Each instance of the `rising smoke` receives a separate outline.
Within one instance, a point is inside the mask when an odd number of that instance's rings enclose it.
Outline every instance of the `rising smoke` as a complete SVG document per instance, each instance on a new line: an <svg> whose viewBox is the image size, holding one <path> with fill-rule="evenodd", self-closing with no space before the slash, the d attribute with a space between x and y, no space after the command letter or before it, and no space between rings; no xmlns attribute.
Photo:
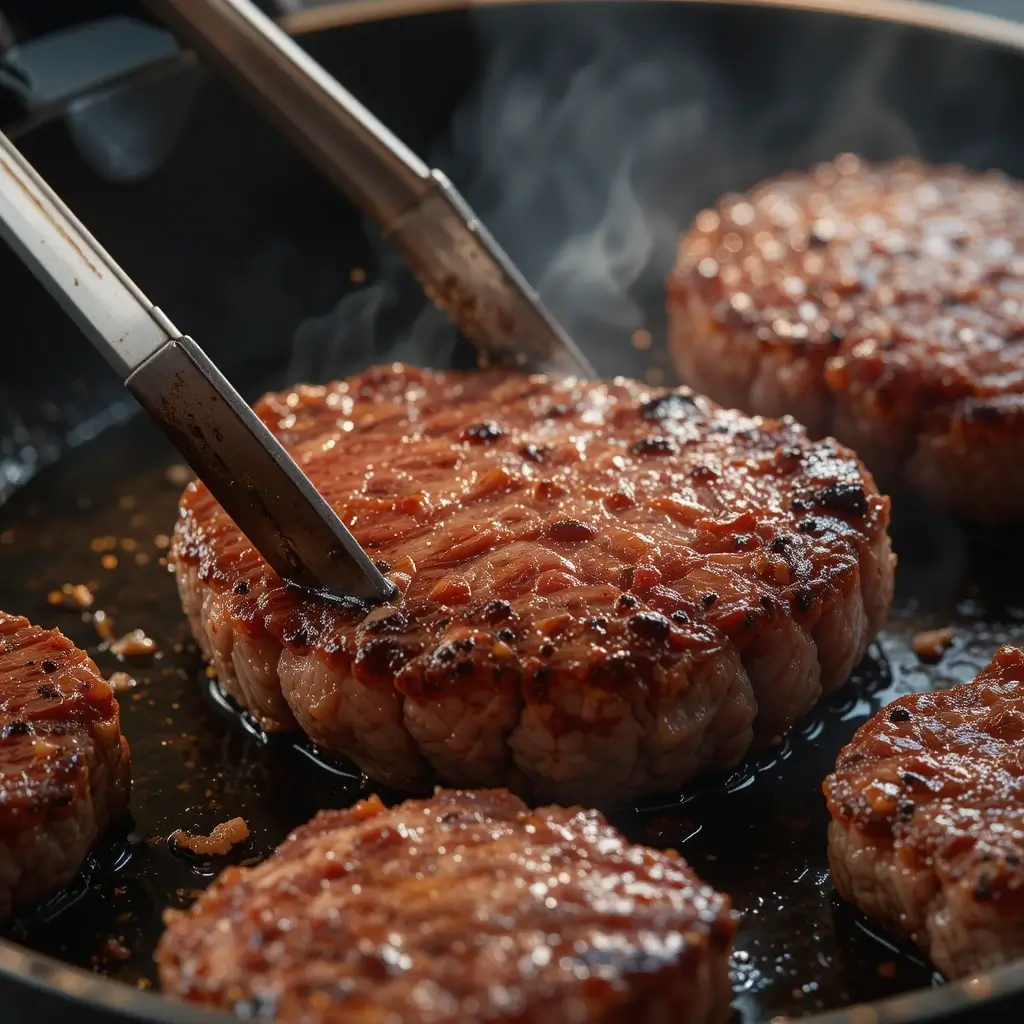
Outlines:
<svg viewBox="0 0 1024 1024"><path fill-rule="evenodd" d="M629 344L635 330L662 331L662 288L680 235L697 211L724 192L746 188L764 176L802 167L849 149L873 158L919 153L919 138L908 126L906 108L932 106L938 123L948 94L975 80L984 51L938 70L946 54L933 38L919 81L907 95L908 65L916 59L913 40L899 27L864 24L842 18L809 18L782 11L700 11L685 5L572 5L483 9L474 15L483 53L480 85L453 118L450 133L427 158L446 172L603 374L669 372L659 345L639 352ZM347 296L328 316L304 323L296 336L294 376L315 378L345 373L387 357L446 366L455 337L433 314L381 336L381 316L398 303L404 279L396 259L385 253L375 284Z"/></svg>

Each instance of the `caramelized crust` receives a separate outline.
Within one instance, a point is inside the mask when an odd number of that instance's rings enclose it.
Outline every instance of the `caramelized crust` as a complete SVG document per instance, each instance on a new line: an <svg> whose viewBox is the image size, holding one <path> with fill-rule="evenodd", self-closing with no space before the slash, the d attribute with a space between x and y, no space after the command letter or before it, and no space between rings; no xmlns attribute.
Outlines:
<svg viewBox="0 0 1024 1024"><path fill-rule="evenodd" d="M268 396L255 407L402 594L395 604L370 610L298 594L275 577L201 484L190 485L183 498L171 556L193 630L232 695L269 725L299 723L320 745L350 755L373 777L402 787L420 784L432 774L461 785L513 785L556 798L605 801L674 786L697 771L735 763L751 742L753 723L766 740L783 730L821 694L841 683L887 615L892 583L887 504L854 455L831 442L812 443L792 421L764 421L724 410L684 389L669 393L624 380L601 383L493 373L441 373L394 365L334 384Z"/></svg>
<svg viewBox="0 0 1024 1024"><path fill-rule="evenodd" d="M126 808L129 794L129 751L120 731L117 698L90 658L57 631L38 628L23 618L0 612L0 919L15 905L29 903L66 883L75 875L93 840Z"/></svg>
<svg viewBox="0 0 1024 1024"><path fill-rule="evenodd" d="M678 856L628 844L597 812L553 807L532 811L506 791L437 792L431 800L410 801L388 811L375 796L348 810L324 811L295 833L261 867L228 869L187 913L173 913L156 954L165 993L234 1011L242 1015L308 1024L356 1021L435 1024L474 1021L546 1023L670 1019L685 1024L712 1024L729 1019L728 953L735 926L728 899L702 883Z"/></svg>
<svg viewBox="0 0 1024 1024"><path fill-rule="evenodd" d="M823 785L832 819L830 853L837 890L871 916L883 919L921 945L945 974L962 976L1024 955L1024 659L1022 650L1004 646L973 682L946 690L903 697L886 707L860 729L838 758L835 772Z"/></svg>
<svg viewBox="0 0 1024 1024"><path fill-rule="evenodd" d="M847 154L812 171L771 180L742 195L727 196L700 214L681 244L677 264L668 282L671 346L684 381L721 402L767 415L792 414L816 436L831 434L854 447L885 484L905 473L914 485L967 519L998 521L1024 516L1024 484L1012 470L1024 452L1024 300L1018 284L1024 267L1024 188L996 174L977 174L951 167L932 168L910 159L872 167Z"/></svg>

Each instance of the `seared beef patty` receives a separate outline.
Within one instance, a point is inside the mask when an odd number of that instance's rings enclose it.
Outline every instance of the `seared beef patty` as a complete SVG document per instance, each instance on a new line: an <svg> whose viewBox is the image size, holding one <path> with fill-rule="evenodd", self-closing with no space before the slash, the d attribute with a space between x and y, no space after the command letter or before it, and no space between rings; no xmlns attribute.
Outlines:
<svg viewBox="0 0 1024 1024"><path fill-rule="evenodd" d="M348 810L324 811L296 832L261 867L227 869L188 912L172 912L156 956L165 993L233 1011L244 1017L313 1024L354 1021L431 1024L479 1021L548 1024L669 1020L683 1024L716 1024L730 1019L729 949L735 926L728 899L702 883L679 856L629 844L594 811L549 807L534 811L504 790L471 793L439 791L429 800L408 802L388 811L375 796Z"/></svg>
<svg viewBox="0 0 1024 1024"><path fill-rule="evenodd" d="M996 174L980 174L908 160L873 167L847 154L808 173L792 174L761 184L745 195L730 195L699 215L680 245L677 265L668 282L670 346L684 382L724 404L765 415L793 414L816 437L832 435L854 448L886 487L904 480L960 517L990 524L1024 518L1024 310L1024 187Z"/></svg>
<svg viewBox="0 0 1024 1024"><path fill-rule="evenodd" d="M0 920L15 907L32 903L73 879L94 840L127 806L130 784L130 762L128 744L120 732L118 706L114 693L89 657L58 631L33 626L25 619L0 612Z"/></svg>
<svg viewBox="0 0 1024 1024"><path fill-rule="evenodd" d="M870 916L885 922L917 943L946 976L963 976L1024 956L1024 651L1004 646L973 682L943 691L902 697L861 727L839 757L835 774L826 779L824 789L833 818L829 834L829 853L836 889Z"/></svg>
<svg viewBox="0 0 1024 1024"><path fill-rule="evenodd" d="M194 634L231 696L270 726L300 725L320 746L350 756L372 779L410 789L437 778L464 786L506 785L546 798L602 804L672 789L699 771L735 765L756 736L769 741L845 679L887 616L894 566L887 533L889 506L855 456L832 442L811 442L793 421L766 421L723 410L688 390L664 391L623 379L608 383L509 374L432 372L395 364L334 384L266 396L256 409L402 593L393 605L369 609L296 593L273 574L201 484L190 485L182 500L171 557Z"/></svg>

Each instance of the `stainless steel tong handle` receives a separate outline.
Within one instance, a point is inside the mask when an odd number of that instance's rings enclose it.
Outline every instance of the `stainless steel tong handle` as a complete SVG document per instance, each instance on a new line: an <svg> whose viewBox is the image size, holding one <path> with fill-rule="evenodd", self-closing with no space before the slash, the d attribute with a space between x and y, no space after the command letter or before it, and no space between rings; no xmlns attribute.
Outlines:
<svg viewBox="0 0 1024 1024"><path fill-rule="evenodd" d="M182 335L90 234L16 148L0 132L0 234L94 344L274 570L285 580L337 596L372 601L391 599L395 591L291 457L193 340Z"/></svg>
<svg viewBox="0 0 1024 1024"><path fill-rule="evenodd" d="M242 89L305 153L320 170L386 229L431 190L431 169L284 32L251 3L234 0L147 0L147 6L173 30L198 49L201 55Z"/></svg>
<svg viewBox="0 0 1024 1024"><path fill-rule="evenodd" d="M443 174L427 166L298 45L248 0L145 0L150 9L255 102L331 181L378 222L389 242L400 252L430 298L445 311L488 360L524 368L548 369L589 378L595 370Z"/></svg>

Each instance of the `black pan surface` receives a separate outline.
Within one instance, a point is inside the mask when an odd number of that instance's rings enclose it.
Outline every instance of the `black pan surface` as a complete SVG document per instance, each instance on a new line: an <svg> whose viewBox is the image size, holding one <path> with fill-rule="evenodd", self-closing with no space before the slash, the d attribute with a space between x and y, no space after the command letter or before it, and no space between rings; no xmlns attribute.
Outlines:
<svg viewBox="0 0 1024 1024"><path fill-rule="evenodd" d="M456 12L356 26L308 40L310 47L421 152L437 155L535 281L560 254L558 236L585 228L587 217L541 159L546 117L583 77L592 106L625 84L637 90L632 117L583 127L615 136L615 150L639 153L631 180L653 236L606 318L573 316L571 327L602 370L669 378L660 342L660 282L675 234L696 209L722 191L850 147L877 158L908 151L1024 175L1024 131L1013 111L1024 93L1024 63L1015 55L931 33L794 12L635 3ZM56 987L141 1020L186 1019L181 1009L162 1019L148 1001L130 1005L129 992L155 986L152 955L166 907L182 907L227 864L261 858L319 807L344 806L374 789L351 767L290 738L267 738L233 711L201 666L162 563L180 488L174 453L121 396L115 381L5 250L0 255L5 315L0 412L0 606L61 629L93 654L104 672L128 668L140 685L121 699L123 729L132 744L135 787L130 818L97 848L79 879L46 905L6 926L12 942L125 984L92 991L77 975L56 974L0 945L2 1020L36 1019ZM724 778L704 781L653 805L610 809L609 817L634 840L679 848L707 881L730 893L743 916L734 962L737 1013L745 1023L804 1016L938 985L933 969L835 899L827 871L821 780L858 724L898 694L969 680L1001 644L1024 636L1019 546L1010 537L968 536L938 513L898 501L895 538L901 561L893 620L845 688L819 708L779 746ZM184 71L167 87L198 90L180 138L158 170L136 182L103 180L80 156L81 126L51 125L22 139L26 153L154 299L211 352L249 396L302 375L342 374L397 353L441 365L465 355L418 315L419 301L351 209L230 94L212 82L187 83ZM540 80L550 104L534 104L532 129L503 154L520 178L532 174L524 203L543 205L548 215L533 235L517 231L504 171L491 160L473 162L466 132L486 133L486 117ZM117 632L141 627L160 644L156 658L123 666L104 648L88 615L51 607L46 596L66 582L95 584L97 605L115 620ZM956 1010L1024 992L1024 969L908 999L856 1021L941 1019L940 1009ZM204 831L236 814L248 820L252 838L226 858L201 862L173 852L166 837L178 827ZM956 640L937 667L920 665L909 644L919 628L956 625ZM383 301L361 284L363 270L372 286L394 285L374 334L365 331L366 315ZM555 277L548 296L570 314L581 295ZM649 124L668 117L667 146L652 148ZM696 122L671 120L681 95L701 114ZM628 333L639 325L653 332L652 348L630 346ZM11 985L10 971L35 971L35 990ZM598 166L593 191L605 195L615 175ZM700 63L701 75L682 74L680 54ZM473 107L481 83L497 107ZM870 68L856 84L844 76L853 67ZM652 70L638 85L630 76L638 65ZM586 144L569 122L569 145ZM328 316L342 293L357 296ZM610 32L627 43L606 50Z"/></svg>

